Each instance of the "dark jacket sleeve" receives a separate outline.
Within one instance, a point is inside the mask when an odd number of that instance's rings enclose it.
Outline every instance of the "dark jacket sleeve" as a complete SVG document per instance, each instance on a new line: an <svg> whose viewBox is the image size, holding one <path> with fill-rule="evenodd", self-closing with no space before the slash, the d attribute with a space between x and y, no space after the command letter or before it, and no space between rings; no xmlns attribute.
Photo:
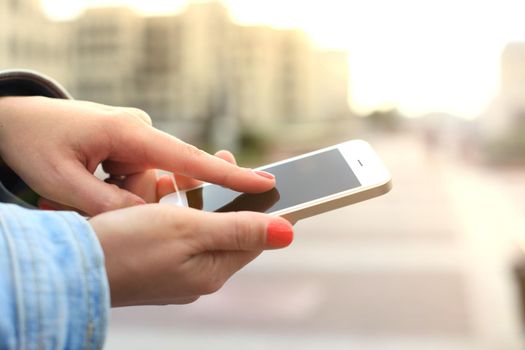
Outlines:
<svg viewBox="0 0 525 350"><path fill-rule="evenodd" d="M52 79L42 74L28 70L0 70L0 97L11 96L43 96L53 98L72 99L71 95L58 83ZM31 208L35 204L38 197L4 162L0 158L0 202L12 203Z"/></svg>
<svg viewBox="0 0 525 350"><path fill-rule="evenodd" d="M58 83L52 79L42 74L28 70L0 70L0 96L43 96L53 98L60 98L67 99L71 98L68 92Z"/></svg>

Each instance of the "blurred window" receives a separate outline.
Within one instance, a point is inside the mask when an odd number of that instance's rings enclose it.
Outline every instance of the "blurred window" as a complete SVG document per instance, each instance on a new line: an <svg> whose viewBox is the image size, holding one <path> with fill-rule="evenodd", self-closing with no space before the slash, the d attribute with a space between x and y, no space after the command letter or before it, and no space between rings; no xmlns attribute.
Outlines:
<svg viewBox="0 0 525 350"><path fill-rule="evenodd" d="M9 0L9 10L14 13L18 12L21 6L20 1L21 0Z"/></svg>

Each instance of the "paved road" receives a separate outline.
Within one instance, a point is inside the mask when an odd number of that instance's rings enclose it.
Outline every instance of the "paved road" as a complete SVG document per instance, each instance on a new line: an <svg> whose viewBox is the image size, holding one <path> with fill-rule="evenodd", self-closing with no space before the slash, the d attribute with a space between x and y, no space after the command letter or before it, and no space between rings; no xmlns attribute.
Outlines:
<svg viewBox="0 0 525 350"><path fill-rule="evenodd" d="M297 224L295 243L285 251L267 252L235 277L217 294L201 298L197 303L186 306L129 308L113 310L107 349L175 348L180 349L237 349L320 349L496 349L523 349L517 303L510 271L517 234L524 231L525 196L516 195L517 189L525 194L525 173L518 170L508 172L494 171L468 166L447 156L427 153L415 139L408 137L390 137L373 143L390 167L394 180L394 190L387 196L305 220Z"/></svg>

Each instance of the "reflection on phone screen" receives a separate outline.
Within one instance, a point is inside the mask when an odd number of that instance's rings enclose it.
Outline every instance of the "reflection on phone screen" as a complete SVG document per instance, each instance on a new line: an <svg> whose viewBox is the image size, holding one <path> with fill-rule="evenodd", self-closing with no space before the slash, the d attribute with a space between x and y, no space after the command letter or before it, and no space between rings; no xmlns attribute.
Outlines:
<svg viewBox="0 0 525 350"><path fill-rule="evenodd" d="M276 179L276 187L269 191L257 194L240 193L217 185L209 185L187 191L186 194L189 206L193 208L219 212L248 210L269 213L341 192L360 186L359 181L338 149L332 149L327 151L292 161L264 168L264 170L274 175Z"/></svg>

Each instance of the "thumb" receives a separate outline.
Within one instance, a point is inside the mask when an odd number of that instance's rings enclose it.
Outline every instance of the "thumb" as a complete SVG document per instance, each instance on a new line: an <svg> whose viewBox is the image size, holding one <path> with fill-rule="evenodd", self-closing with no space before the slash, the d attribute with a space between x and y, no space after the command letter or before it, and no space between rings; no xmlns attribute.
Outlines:
<svg viewBox="0 0 525 350"><path fill-rule="evenodd" d="M200 231L197 236L204 245L206 250L213 251L258 251L266 249L272 249L283 248L289 245L293 239L293 226L287 221L279 217L273 217L265 214L252 212L234 212L230 213L202 213L209 216L206 219L200 220L201 224Z"/></svg>
<svg viewBox="0 0 525 350"><path fill-rule="evenodd" d="M78 209L89 215L95 215L103 212L145 203L143 199L128 191L121 189L115 185L109 184L97 178L86 169L80 166L75 166L70 168L66 173L65 180L61 185L59 190L54 192L59 192L52 198L62 203Z"/></svg>

